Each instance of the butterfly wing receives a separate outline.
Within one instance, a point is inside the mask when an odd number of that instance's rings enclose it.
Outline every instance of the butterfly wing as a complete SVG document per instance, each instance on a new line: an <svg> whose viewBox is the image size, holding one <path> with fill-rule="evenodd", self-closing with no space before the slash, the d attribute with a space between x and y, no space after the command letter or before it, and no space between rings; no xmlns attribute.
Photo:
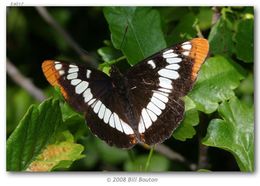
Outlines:
<svg viewBox="0 0 260 186"><path fill-rule="evenodd" d="M100 138L108 143L108 144L123 148L131 148L136 142L134 132L130 125L126 115L127 111L126 110L126 102L114 87L109 76L98 70L90 69L80 65L68 64L59 61L49 60L43 61L42 67L44 74L51 85L59 87L66 101L76 110L80 112L84 112L88 125L92 132Z"/></svg>
<svg viewBox="0 0 260 186"><path fill-rule="evenodd" d="M162 142L169 137L182 119L184 111L184 104L181 98L191 89L196 79L198 72L208 53L208 44L207 40L198 38L166 49L144 60L129 70L124 79L127 83L127 87L126 95L122 95L119 91L118 87L114 85L110 77L102 72L82 66L73 64L67 64L62 62L50 60L44 61L42 68L47 80L54 86L58 86L67 102L79 112L84 112L88 124L92 132L111 145L115 145L122 148L129 148L136 144L138 140L150 145Z"/></svg>
<svg viewBox="0 0 260 186"><path fill-rule="evenodd" d="M127 74L129 93L129 102L134 106L135 116L137 116L137 120L138 130L140 134L141 141L150 145L163 142L163 141L171 136L172 132L178 125L183 118L184 108L184 104L181 98L186 95L193 86L201 66L205 59L208 53L209 47L207 39L196 38L191 40L174 46L161 51L146 59L129 70Z"/></svg>

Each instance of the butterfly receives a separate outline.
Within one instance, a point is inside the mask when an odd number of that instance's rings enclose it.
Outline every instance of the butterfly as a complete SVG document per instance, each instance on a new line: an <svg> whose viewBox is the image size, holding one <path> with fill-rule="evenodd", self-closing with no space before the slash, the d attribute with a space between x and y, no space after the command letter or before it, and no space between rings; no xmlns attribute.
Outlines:
<svg viewBox="0 0 260 186"><path fill-rule="evenodd" d="M76 111L84 113L88 125L91 131L97 136L109 144L122 148L132 148L135 144L140 143L151 145L161 143L170 137L183 118L184 112L184 102L182 98L191 90L197 77L198 73L208 54L209 46L207 39L197 38L193 39L162 50L143 60L129 69L125 73L121 73L115 66L111 66L110 76L98 70L90 68L80 64L70 64L59 61L51 60L45 60L42 65L42 69L46 78L52 86L58 86L65 99Z"/></svg>

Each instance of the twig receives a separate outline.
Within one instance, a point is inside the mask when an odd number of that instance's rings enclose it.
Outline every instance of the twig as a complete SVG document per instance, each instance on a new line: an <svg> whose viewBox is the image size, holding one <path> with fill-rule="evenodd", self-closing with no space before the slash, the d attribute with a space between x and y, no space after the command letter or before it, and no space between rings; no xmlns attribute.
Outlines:
<svg viewBox="0 0 260 186"><path fill-rule="evenodd" d="M94 59L90 56L85 54L81 48L74 40L59 24L59 23L54 20L45 7L36 7L36 9L38 12L46 22L54 28L67 42L81 58L84 61L88 63L93 67L97 67L97 64Z"/></svg>
<svg viewBox="0 0 260 186"><path fill-rule="evenodd" d="M9 59L7 59L7 65L6 63L7 73L13 81L23 88L37 100L39 101L43 101L46 98L41 90L34 85L31 81L31 80L22 75L20 71L11 63Z"/></svg>
<svg viewBox="0 0 260 186"><path fill-rule="evenodd" d="M163 144L159 144L155 146L155 151L156 151L164 155L168 158L175 161L178 161L184 164L191 170L195 170L197 169L197 165L193 163L192 163L185 159L185 157L184 157L180 154L174 151L165 145Z"/></svg>
<svg viewBox="0 0 260 186"><path fill-rule="evenodd" d="M213 25L220 19L221 15L218 7L212 7L213 12L211 24Z"/></svg>
<svg viewBox="0 0 260 186"><path fill-rule="evenodd" d="M197 32L197 36L201 38L205 38L204 37L202 33L198 24L195 26L195 28Z"/></svg>
<svg viewBox="0 0 260 186"><path fill-rule="evenodd" d="M198 165L198 169L208 169L209 167L207 153L208 155L208 147L202 144L201 142L201 138L198 139L200 139L199 142L199 156Z"/></svg>
<svg viewBox="0 0 260 186"><path fill-rule="evenodd" d="M200 20L196 19L192 27L196 30L198 38L199 37L200 38L204 38L204 37L200 29L199 25L199 21Z"/></svg>

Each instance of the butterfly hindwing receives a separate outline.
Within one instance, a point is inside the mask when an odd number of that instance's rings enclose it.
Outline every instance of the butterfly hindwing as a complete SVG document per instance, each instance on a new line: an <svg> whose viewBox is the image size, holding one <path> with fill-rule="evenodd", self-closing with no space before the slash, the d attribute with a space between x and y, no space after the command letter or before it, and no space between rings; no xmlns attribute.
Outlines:
<svg viewBox="0 0 260 186"><path fill-rule="evenodd" d="M120 94L117 93L117 91L113 90L106 95L99 99L100 102L93 104L91 108L86 113L86 119L91 130L95 134L100 138L105 141L110 145L114 145L121 148L129 148L137 143L135 136L134 130L133 130L130 122L127 116L128 111L126 110L128 106L126 102L124 102Z"/></svg>

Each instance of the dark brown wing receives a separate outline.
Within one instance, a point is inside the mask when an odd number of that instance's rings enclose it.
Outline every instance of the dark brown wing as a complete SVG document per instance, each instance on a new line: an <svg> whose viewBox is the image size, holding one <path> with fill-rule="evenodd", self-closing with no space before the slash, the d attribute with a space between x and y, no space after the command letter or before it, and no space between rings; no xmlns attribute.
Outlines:
<svg viewBox="0 0 260 186"><path fill-rule="evenodd" d="M149 145L160 143L171 136L172 132L179 124L183 118L184 108L184 104L181 97L185 96L192 87L196 79L198 72L208 53L209 46L207 40L198 38L196 38L191 40L166 49L146 59L129 70L126 76L128 80L129 101L131 104L136 117L135 127L137 127L140 134L140 140Z"/></svg>
<svg viewBox="0 0 260 186"><path fill-rule="evenodd" d="M117 93L117 89L113 87L110 77L100 71L89 69L83 66L72 64L67 64L62 62L51 60L46 60L42 65L42 67L44 74L51 85L59 87L66 101L75 109L80 112L84 112L88 125L92 132L100 138L108 143L108 144L123 148L131 148L136 142L136 140L134 132L130 125L126 115L127 111L127 102Z"/></svg>

